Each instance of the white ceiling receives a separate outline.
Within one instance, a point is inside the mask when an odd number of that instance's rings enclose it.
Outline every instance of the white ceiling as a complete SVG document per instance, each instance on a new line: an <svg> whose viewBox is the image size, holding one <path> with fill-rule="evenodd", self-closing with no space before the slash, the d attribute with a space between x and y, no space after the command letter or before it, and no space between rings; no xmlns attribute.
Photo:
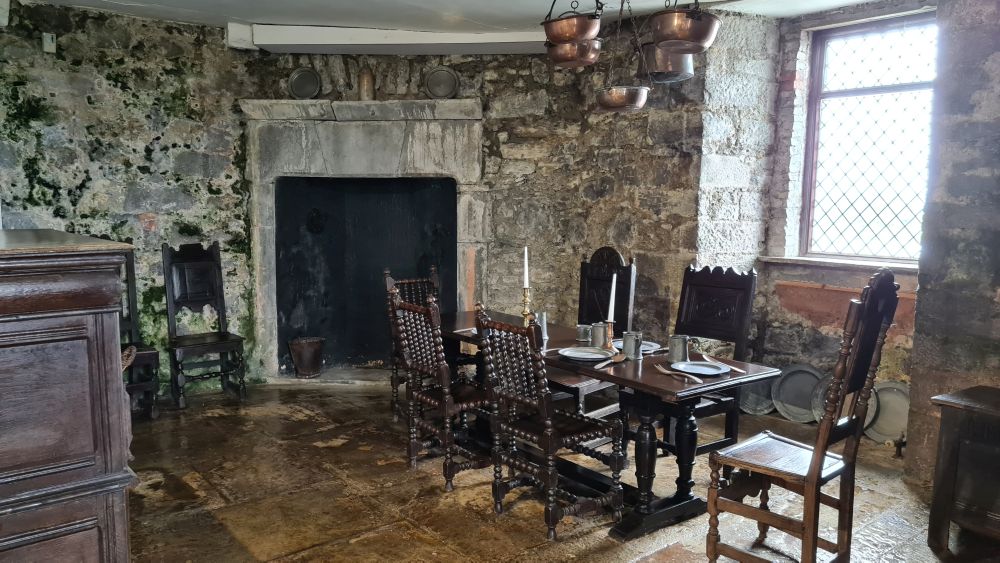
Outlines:
<svg viewBox="0 0 1000 563"><path fill-rule="evenodd" d="M45 3L92 8L150 18L221 26L229 22L268 24L352 27L428 31L473 32L537 30L548 9L548 0L44 0L25 0L24 3ZM775 17L789 17L864 2L869 0L706 0L702 3L729 10ZM663 8L663 0L634 0L631 7L638 13L649 13ZM607 2L605 13L616 18L618 10L617 0ZM556 11L569 9L569 0L557 0ZM591 9L591 0L580 0L581 9Z"/></svg>

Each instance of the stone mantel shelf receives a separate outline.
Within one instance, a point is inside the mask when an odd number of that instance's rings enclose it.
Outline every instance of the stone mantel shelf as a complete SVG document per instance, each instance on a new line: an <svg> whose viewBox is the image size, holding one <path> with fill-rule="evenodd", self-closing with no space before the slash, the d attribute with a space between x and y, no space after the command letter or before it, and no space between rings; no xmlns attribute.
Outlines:
<svg viewBox="0 0 1000 563"><path fill-rule="evenodd" d="M239 105L246 116L252 120L307 120L348 122L357 121L411 121L434 120L482 120L482 102L476 98L465 99L424 100L360 101L253 99L239 100Z"/></svg>

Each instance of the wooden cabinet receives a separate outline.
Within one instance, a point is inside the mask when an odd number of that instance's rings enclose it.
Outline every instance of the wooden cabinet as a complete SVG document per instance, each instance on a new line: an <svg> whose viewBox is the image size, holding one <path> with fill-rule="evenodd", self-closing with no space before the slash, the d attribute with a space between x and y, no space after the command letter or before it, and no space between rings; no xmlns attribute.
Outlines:
<svg viewBox="0 0 1000 563"><path fill-rule="evenodd" d="M118 319L121 295L119 273L128 245L50 230L0 230L0 561L128 561L126 487L136 479L127 464L129 414L121 374Z"/></svg>

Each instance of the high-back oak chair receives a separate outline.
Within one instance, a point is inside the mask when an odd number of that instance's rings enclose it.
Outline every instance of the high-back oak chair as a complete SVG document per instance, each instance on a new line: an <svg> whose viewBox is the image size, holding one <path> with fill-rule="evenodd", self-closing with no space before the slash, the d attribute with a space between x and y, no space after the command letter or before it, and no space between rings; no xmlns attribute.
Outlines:
<svg viewBox="0 0 1000 563"><path fill-rule="evenodd" d="M387 309L392 333L390 356L390 367L391 371L390 380L392 390L390 407L393 414L394 421L398 421L400 415L408 416L405 409L401 405L399 401L399 386L402 381L399 375L399 365L400 361L393 317L393 290L395 289L400 299L404 302L420 306L427 306L429 298L439 298L440 286L436 266L431 266L428 277L396 280L391 275L390 268L385 268L383 272L387 299Z"/></svg>

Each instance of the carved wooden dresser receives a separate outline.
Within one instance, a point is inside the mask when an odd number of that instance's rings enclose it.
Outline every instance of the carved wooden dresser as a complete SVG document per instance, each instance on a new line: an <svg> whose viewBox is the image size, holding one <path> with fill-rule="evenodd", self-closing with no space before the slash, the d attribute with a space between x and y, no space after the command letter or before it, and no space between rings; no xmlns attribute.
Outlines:
<svg viewBox="0 0 1000 563"><path fill-rule="evenodd" d="M129 417L122 381L118 320L121 296L119 270L129 245L51 230L0 230L0 561L127 561L129 557L126 487L136 479L127 464Z"/></svg>

